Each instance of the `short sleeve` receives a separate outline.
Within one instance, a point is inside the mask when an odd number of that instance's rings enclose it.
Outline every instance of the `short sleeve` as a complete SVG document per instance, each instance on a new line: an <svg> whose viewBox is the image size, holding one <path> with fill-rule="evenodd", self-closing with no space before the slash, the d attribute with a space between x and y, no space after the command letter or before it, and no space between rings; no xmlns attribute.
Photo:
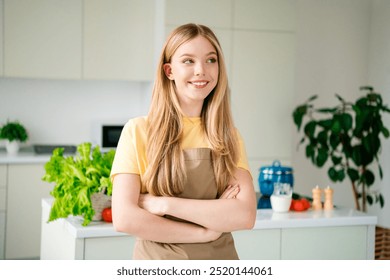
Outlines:
<svg viewBox="0 0 390 280"><path fill-rule="evenodd" d="M116 174L125 173L129 173L142 175L145 172L146 162L145 143L146 139L146 120L143 118L136 118L128 121L125 125L121 133L118 143L111 171L111 180Z"/></svg>
<svg viewBox="0 0 390 280"><path fill-rule="evenodd" d="M238 129L236 131L239 144L239 155L240 153L239 160L237 166L237 167L245 169L249 171L250 173L250 170L247 155L246 151L245 144L242 137Z"/></svg>

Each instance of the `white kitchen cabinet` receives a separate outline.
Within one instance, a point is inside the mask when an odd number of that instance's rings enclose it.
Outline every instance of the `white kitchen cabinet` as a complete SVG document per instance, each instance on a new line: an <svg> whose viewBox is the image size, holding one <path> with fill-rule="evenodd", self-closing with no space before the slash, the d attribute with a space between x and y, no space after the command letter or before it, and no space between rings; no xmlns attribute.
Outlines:
<svg viewBox="0 0 390 280"><path fill-rule="evenodd" d="M234 31L232 81L232 108L235 121L244 138L249 158L257 158L286 159L291 157L291 149L289 141L286 142L286 135L292 131L293 125L291 114L293 101L294 87L294 45L295 35L288 33L267 33L251 31Z"/></svg>
<svg viewBox="0 0 390 280"><path fill-rule="evenodd" d="M152 0L117 0L113 1L95 0L37 0L33 1L25 0L16 1L8 0L4 0L4 29L4 44L4 62L0 60L0 64L4 65L3 76L9 77L69 79L93 79L116 80L148 81L152 80L155 70L155 28L156 2Z"/></svg>
<svg viewBox="0 0 390 280"><path fill-rule="evenodd" d="M4 27L4 19L3 21L4 13L3 14L4 7L4 0L0 0L0 77L4 75L3 68L4 48L3 50L4 42L4 33L3 35Z"/></svg>
<svg viewBox="0 0 390 280"><path fill-rule="evenodd" d="M46 260L50 259L61 260L69 259L76 260L128 260L132 258L132 254L135 242L135 237L112 231L112 224L103 222L91 222L88 226L84 227L81 225L82 221L78 218L71 217L67 219L58 219L49 223L48 221L52 199L42 199L42 222L41 251L40 256L42 260Z"/></svg>
<svg viewBox="0 0 390 280"><path fill-rule="evenodd" d="M296 0L234 0L233 28L241 30L260 30L268 32L295 31L296 14Z"/></svg>
<svg viewBox="0 0 390 280"><path fill-rule="evenodd" d="M258 260L276 260L281 258L281 241L281 230L277 229L265 229L263 230L253 230L237 231L232 233L234 238L236 249L240 259L245 260L257 259Z"/></svg>
<svg viewBox="0 0 390 280"><path fill-rule="evenodd" d="M5 257L5 229L6 209L6 195L7 173L7 166L5 165L0 165L0 260L4 259Z"/></svg>
<svg viewBox="0 0 390 280"><path fill-rule="evenodd" d="M83 78L88 79L132 80L145 81L152 81L155 70L155 17L156 13L155 1L151 0L117 0L113 1L97 0L84 0L83 44L84 48L83 57Z"/></svg>
<svg viewBox="0 0 390 280"><path fill-rule="evenodd" d="M343 226L341 227L307 228L284 229L282 232L281 245L283 249L281 252L281 259L298 259L303 260L317 258L319 257L324 260L338 259L349 260L367 259L369 254L368 250L368 237L370 228L366 226Z"/></svg>
<svg viewBox="0 0 390 280"><path fill-rule="evenodd" d="M41 223L41 198L49 196L52 188L48 183L41 180L45 172L43 163L38 164L12 164L8 165L7 205L6 214L6 234L5 259L35 259L39 258L40 252Z"/></svg>
<svg viewBox="0 0 390 280"><path fill-rule="evenodd" d="M372 259L373 244L368 244L373 242L373 238L374 234L369 232L374 228L365 225L363 226L345 226L323 227L288 228L278 229L257 229L250 231L239 231L233 233L238 253L241 260L279 260L308 260L312 259L331 260L353 260Z"/></svg>
<svg viewBox="0 0 390 280"><path fill-rule="evenodd" d="M44 78L80 79L81 75L82 35L82 1L78 0L70 0L66 1L58 0L36 0L32 1L26 0L15 1L11 0L4 0L4 77Z"/></svg>
<svg viewBox="0 0 390 280"><path fill-rule="evenodd" d="M192 22L206 25L211 27L229 29L232 27L232 20L233 4L232 0L199 0L195 2L191 0L166 0L166 10L165 21L166 25L172 25L176 26Z"/></svg>

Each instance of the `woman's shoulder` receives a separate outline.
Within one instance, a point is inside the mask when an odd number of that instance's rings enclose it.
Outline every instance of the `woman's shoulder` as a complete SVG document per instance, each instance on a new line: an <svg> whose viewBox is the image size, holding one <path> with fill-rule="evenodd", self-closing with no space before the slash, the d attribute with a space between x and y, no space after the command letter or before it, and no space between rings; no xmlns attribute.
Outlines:
<svg viewBox="0 0 390 280"><path fill-rule="evenodd" d="M146 127L147 123L147 116L142 116L138 117L132 118L128 120L125 126L127 126L129 128L141 128Z"/></svg>

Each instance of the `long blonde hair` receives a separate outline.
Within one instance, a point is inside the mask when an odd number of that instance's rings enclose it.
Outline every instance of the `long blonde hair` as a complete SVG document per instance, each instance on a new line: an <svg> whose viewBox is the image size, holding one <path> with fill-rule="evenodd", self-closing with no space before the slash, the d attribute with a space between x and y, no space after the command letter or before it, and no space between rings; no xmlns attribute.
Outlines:
<svg viewBox="0 0 390 280"><path fill-rule="evenodd" d="M219 66L219 78L216 86L204 101L201 113L201 119L205 133L211 145L213 166L219 196L224 191L233 175L239 156L237 135L233 122L230 104L230 93L224 57L218 40L213 32L206 26L191 23L176 28L169 36L164 46L161 54L154 86L148 119L147 142L147 156L148 166L145 173L142 177L142 181L148 192L155 195L174 196L182 192L186 176L183 156L181 148L181 139L183 128L183 115L176 95L175 82L168 79L163 69L163 65L170 62L173 55L179 46L198 36L203 36L213 45L217 53Z"/></svg>

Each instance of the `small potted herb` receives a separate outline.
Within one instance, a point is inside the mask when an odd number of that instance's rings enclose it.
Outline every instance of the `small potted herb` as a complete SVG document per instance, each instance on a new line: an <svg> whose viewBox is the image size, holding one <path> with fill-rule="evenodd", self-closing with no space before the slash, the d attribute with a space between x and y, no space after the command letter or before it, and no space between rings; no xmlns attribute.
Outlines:
<svg viewBox="0 0 390 280"><path fill-rule="evenodd" d="M11 154L16 154L19 150L20 143L25 142L28 140L28 135L27 131L23 125L16 121L17 122L10 122L8 121L7 123L3 125L0 129L0 139L5 139L6 141L6 148L8 153Z"/></svg>

